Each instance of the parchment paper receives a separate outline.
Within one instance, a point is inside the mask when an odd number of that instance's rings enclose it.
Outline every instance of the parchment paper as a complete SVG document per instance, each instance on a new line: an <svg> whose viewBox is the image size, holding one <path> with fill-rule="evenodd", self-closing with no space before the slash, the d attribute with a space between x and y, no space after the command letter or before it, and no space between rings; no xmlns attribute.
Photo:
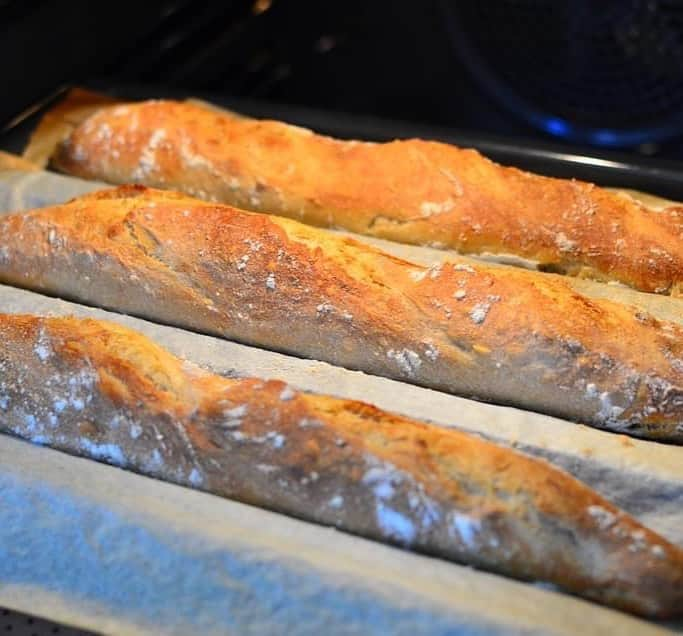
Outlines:
<svg viewBox="0 0 683 636"><path fill-rule="evenodd" d="M587 635L652 636L669 632L632 617L566 595L364 540L356 537L29 444L6 436L0 436L0 605L108 634L135 634L313 636L382 636Z"/></svg>
<svg viewBox="0 0 683 636"><path fill-rule="evenodd" d="M87 315L111 319L141 331L174 353L220 373L231 375L251 375L282 379L301 389L368 401L388 410L447 426L456 426L544 457L565 468L670 540L683 546L683 447L641 441L600 431L538 414L480 403L390 380L334 367L325 363L295 358L87 307L0 285L0 312L43 313ZM0 172L0 210L21 209L59 202L103 185L43 172ZM573 286L587 294L631 303L661 318L683 322L681 301L614 286L565 278ZM368 240L399 256L426 263L442 260L446 255L443 251L401 245L379 240Z"/></svg>

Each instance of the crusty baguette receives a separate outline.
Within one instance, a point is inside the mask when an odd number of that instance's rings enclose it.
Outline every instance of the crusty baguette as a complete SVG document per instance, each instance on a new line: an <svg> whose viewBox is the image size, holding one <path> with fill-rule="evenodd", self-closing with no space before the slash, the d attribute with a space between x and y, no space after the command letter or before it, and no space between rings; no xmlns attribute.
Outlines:
<svg viewBox="0 0 683 636"><path fill-rule="evenodd" d="M466 265L455 260L428 268L392 257L356 241L279 217L255 214L165 191L129 186L90 194L61 205L0 218L0 281L217 335L447 391L539 411L646 438L683 442L683 328L616 303L585 298L572 290L562 278L516 269Z"/></svg>
<svg viewBox="0 0 683 636"><path fill-rule="evenodd" d="M584 182L543 177L493 163L475 151L418 139L381 144L334 140L279 122L239 119L196 104L167 101L154 101L103 108L78 125L56 150L51 165L73 175L115 183L136 182L175 190L248 209L282 215L319 226L344 228L358 233L414 244L435 246L472 254L487 254L524 259L546 270L604 281L617 281L640 290L675 295L683 294L683 207L677 204L655 211L629 195L612 192Z"/></svg>
<svg viewBox="0 0 683 636"><path fill-rule="evenodd" d="M67 137L75 127L88 117L102 108L119 103L113 98L107 95L78 88L73 88L66 93L66 97L55 104L43 115L38 125L31 135L29 142L23 151L23 158L42 169L47 165L56 145Z"/></svg>
<svg viewBox="0 0 683 636"><path fill-rule="evenodd" d="M179 360L133 331L102 321L0 314L0 429L40 442L246 502L520 578L551 582L567 590L636 613L660 617L683 613L683 551L644 527L573 478L547 463L463 433L427 425L383 412L367 404L296 392L282 382L223 378Z"/></svg>

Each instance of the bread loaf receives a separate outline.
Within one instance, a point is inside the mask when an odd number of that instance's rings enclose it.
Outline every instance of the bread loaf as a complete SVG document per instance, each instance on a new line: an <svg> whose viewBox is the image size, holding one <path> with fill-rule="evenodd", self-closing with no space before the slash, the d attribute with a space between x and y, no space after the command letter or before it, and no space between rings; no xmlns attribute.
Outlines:
<svg viewBox="0 0 683 636"><path fill-rule="evenodd" d="M114 183L135 182L174 190L256 211L278 214L319 226L344 228L354 232L411 244L434 246L470 254L486 254L554 272L606 281L616 281L643 291L681 295L683 280L683 208L679 205L651 208L625 193L620 194L579 181L548 178L493 163L475 151L417 139L380 144L333 140L280 122L239 119L196 104L163 100L103 108L78 125L56 150L51 165L72 175Z"/></svg>
<svg viewBox="0 0 683 636"><path fill-rule="evenodd" d="M102 321L0 314L0 429L45 444L234 499L519 578L549 582L570 591L628 611L653 616L668 616L683 613L683 551L644 527L578 481L547 463L463 433L422 424L360 403L298 392L281 382L222 378L174 357L133 331Z"/></svg>
<svg viewBox="0 0 683 636"><path fill-rule="evenodd" d="M0 218L0 281L248 343L463 395L526 408L649 439L683 442L683 328L616 303L584 297L572 290L562 278L523 270L468 265L453 259L429 268L394 258L374 248L284 218L251 213L166 192L131 186L90 194L65 204Z"/></svg>

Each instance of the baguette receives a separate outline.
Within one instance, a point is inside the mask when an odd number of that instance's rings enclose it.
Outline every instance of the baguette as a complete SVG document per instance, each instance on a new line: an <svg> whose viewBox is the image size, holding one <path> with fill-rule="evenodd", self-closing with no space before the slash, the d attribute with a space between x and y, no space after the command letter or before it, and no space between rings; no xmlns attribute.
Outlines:
<svg viewBox="0 0 683 636"><path fill-rule="evenodd" d="M105 321L0 314L0 429L29 439L209 492L522 579L547 581L571 592L641 615L664 617L683 613L683 551L644 527L577 480L547 463L457 431L439 428L390 414L363 403L297 392L280 381L222 378L178 359L135 332Z"/></svg>
<svg viewBox="0 0 683 636"><path fill-rule="evenodd" d="M586 298L573 291L562 278L522 270L468 265L453 259L429 268L396 258L359 242L279 217L255 214L169 192L130 186L92 193L65 204L0 218L0 281L194 330L458 394L547 413L613 431L664 441L683 443L683 328L609 301Z"/></svg>
<svg viewBox="0 0 683 636"><path fill-rule="evenodd" d="M337 140L313 134L307 130L277 122L239 119L196 104L167 101L151 101L103 108L80 123L56 149L50 165L72 175L118 184L131 182L183 191L189 194L251 210L281 215L319 226L343 228L354 232L411 244L435 246L468 254L488 255L563 274L628 285L639 290L679 296L683 293L683 208L677 204L658 209L623 193L617 193L580 181L548 178L495 164L473 150L417 139L380 144Z"/></svg>

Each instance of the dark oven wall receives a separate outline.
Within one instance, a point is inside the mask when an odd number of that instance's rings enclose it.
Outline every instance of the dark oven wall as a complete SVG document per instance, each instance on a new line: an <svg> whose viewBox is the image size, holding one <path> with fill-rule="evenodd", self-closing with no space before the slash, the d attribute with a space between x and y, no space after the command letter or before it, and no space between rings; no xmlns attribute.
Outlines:
<svg viewBox="0 0 683 636"><path fill-rule="evenodd" d="M454 0L325 0L224 0L218 3L189 1L90 3L80 1L0 0L0 50L10 86L0 103L0 121L5 122L64 83L97 81L99 86L144 85L246 97L460 128L497 134L557 140L570 146L621 147L634 152L683 157L683 8L676 2L641 0L499 0L495 2L458 2Z"/></svg>

